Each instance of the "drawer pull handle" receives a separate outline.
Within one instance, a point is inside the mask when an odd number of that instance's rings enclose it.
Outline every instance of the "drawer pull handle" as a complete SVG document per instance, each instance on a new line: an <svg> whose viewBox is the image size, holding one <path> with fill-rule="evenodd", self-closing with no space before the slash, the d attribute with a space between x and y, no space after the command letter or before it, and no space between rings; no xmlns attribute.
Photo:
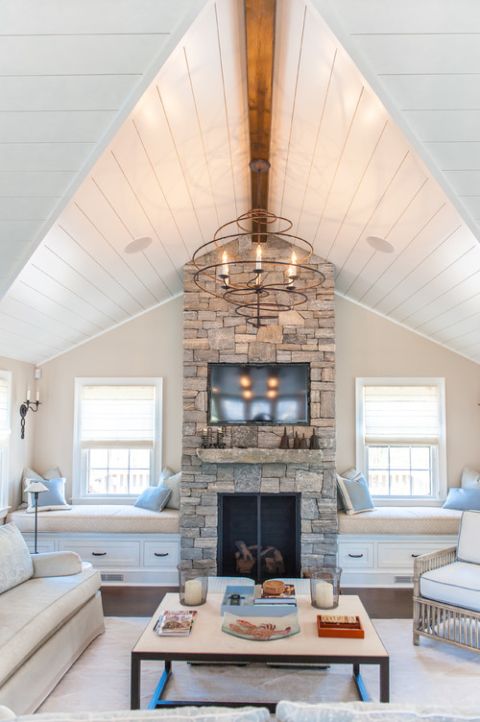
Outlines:
<svg viewBox="0 0 480 722"><path fill-rule="evenodd" d="M357 558L363 558L364 554L363 553L359 554L353 554L349 553L348 556L351 558L359 559Z"/></svg>
<svg viewBox="0 0 480 722"><path fill-rule="evenodd" d="M170 554L168 553L162 553L154 552L154 556L159 557L166 557Z"/></svg>
<svg viewBox="0 0 480 722"><path fill-rule="evenodd" d="M412 558L416 558L420 556L420 554L412 553L411 556Z"/></svg>
<svg viewBox="0 0 480 722"><path fill-rule="evenodd" d="M107 554L107 552L92 552L92 556L100 557L102 556L106 556Z"/></svg>

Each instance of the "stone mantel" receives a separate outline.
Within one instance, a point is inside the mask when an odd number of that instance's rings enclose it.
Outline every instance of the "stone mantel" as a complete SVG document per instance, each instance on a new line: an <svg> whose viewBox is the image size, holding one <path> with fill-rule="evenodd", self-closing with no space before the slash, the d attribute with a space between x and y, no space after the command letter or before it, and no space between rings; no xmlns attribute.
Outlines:
<svg viewBox="0 0 480 722"><path fill-rule="evenodd" d="M286 464L290 463L295 464L319 464L323 461L324 455L324 450L295 449L265 448L227 448L223 449L213 448L198 448L196 451L197 455L204 463L221 464L231 464L235 463L250 464L270 464L281 463Z"/></svg>

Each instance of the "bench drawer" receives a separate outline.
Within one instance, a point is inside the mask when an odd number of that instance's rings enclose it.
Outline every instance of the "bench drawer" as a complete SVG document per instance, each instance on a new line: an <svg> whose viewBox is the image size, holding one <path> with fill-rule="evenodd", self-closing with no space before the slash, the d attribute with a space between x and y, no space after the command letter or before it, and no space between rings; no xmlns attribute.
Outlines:
<svg viewBox="0 0 480 722"><path fill-rule="evenodd" d="M414 559L421 555L435 551L443 547L441 544L422 542L403 543L393 542L379 542L377 552L377 562L379 568L384 568L413 569Z"/></svg>
<svg viewBox="0 0 480 722"><path fill-rule="evenodd" d="M179 562L179 544L174 542L144 542L144 566L160 568L175 567Z"/></svg>
<svg viewBox="0 0 480 722"><path fill-rule="evenodd" d="M339 542L338 551L339 566L343 569L365 568L374 566L374 544L369 542L343 542Z"/></svg>
<svg viewBox="0 0 480 722"><path fill-rule="evenodd" d="M138 567L140 564L140 542L134 541L105 541L61 540L60 545L61 549L73 551L78 553L83 561L90 562L96 567L101 568L110 567Z"/></svg>

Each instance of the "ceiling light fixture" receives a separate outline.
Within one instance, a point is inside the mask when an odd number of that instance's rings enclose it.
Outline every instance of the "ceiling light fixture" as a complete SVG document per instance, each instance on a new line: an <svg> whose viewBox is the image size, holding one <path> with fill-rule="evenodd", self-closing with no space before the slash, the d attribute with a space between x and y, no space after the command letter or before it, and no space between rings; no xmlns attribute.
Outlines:
<svg viewBox="0 0 480 722"><path fill-rule="evenodd" d="M235 306L235 312L257 328L278 317L279 312L288 311L306 302L310 292L318 288L325 280L324 274L310 261L313 254L313 247L308 241L291 233L292 221L262 209L253 209L228 222L217 229L212 239L198 248L194 253L191 261L194 267L193 279L198 288Z"/></svg>
<svg viewBox="0 0 480 722"><path fill-rule="evenodd" d="M153 242L151 237L144 236L136 238L126 245L123 251L128 254L133 254L141 252L146 250Z"/></svg>
<svg viewBox="0 0 480 722"><path fill-rule="evenodd" d="M380 237L376 236L368 236L365 241L376 251L384 253L393 253L395 249L393 245L386 240Z"/></svg>

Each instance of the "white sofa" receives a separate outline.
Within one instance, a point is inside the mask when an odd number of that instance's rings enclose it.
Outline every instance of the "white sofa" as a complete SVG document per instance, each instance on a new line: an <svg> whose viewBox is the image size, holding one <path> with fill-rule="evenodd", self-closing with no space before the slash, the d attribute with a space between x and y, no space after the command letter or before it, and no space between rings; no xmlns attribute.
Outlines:
<svg viewBox="0 0 480 722"><path fill-rule="evenodd" d="M283 701L277 705L275 718L279 722L480 722L480 712L473 710L448 709L436 707L424 707L409 705L365 703L326 703L312 704ZM222 707L185 707L152 711L125 711L90 713L44 714L15 717L9 710L0 708L0 720L16 720L16 722L118 722L188 722L270 722L271 718L267 709L263 708L244 707L235 709Z"/></svg>
<svg viewBox="0 0 480 722"><path fill-rule="evenodd" d="M0 703L21 714L33 712L52 690L68 669L95 637L104 631L104 623L100 592L100 575L88 564L82 563L79 556L72 552L62 552L31 555L19 531L11 523L0 527L0 623Z"/></svg>

